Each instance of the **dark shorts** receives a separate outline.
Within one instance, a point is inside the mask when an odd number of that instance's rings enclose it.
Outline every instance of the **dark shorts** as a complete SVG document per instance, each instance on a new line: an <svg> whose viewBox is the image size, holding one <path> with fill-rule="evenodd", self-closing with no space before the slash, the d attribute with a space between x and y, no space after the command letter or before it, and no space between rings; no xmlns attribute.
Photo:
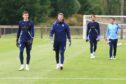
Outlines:
<svg viewBox="0 0 126 84"><path fill-rule="evenodd" d="M96 39L98 38L94 37L90 37L90 42L92 43L96 43L98 41Z"/></svg>
<svg viewBox="0 0 126 84"><path fill-rule="evenodd" d="M58 50L65 51L66 47L66 42L59 42L55 41L53 47L56 52Z"/></svg>
<svg viewBox="0 0 126 84"><path fill-rule="evenodd" d="M20 41L20 50L23 51L26 46L27 51L28 50L31 50L32 48L32 44L30 44L26 41Z"/></svg>

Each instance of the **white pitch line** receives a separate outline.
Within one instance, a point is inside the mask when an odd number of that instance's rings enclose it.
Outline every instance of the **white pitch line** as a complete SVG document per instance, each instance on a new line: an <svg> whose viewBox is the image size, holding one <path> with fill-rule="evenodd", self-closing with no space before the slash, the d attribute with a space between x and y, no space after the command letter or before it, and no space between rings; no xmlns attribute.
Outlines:
<svg viewBox="0 0 126 84"><path fill-rule="evenodd" d="M46 78L42 77L6 77L4 78L0 77L0 80L126 80L126 78L85 78L87 77L83 78L48 78L44 77Z"/></svg>

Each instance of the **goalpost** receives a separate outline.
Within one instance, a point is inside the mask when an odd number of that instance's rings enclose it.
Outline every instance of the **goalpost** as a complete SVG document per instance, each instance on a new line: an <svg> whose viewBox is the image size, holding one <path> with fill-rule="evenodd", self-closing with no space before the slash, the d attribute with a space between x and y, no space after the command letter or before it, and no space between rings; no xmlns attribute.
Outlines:
<svg viewBox="0 0 126 84"><path fill-rule="evenodd" d="M101 34L101 38L105 38L105 34L106 32L107 26L110 22L110 18L115 18L116 19L116 23L120 25L121 26L121 30L119 32L119 36L121 39L125 39L126 37L126 16L112 15L96 15L96 20L100 25L100 34L101 32L100 36ZM86 33L87 25L91 20L90 16L91 18L91 15L84 15L83 18L83 39L87 38L86 37Z"/></svg>

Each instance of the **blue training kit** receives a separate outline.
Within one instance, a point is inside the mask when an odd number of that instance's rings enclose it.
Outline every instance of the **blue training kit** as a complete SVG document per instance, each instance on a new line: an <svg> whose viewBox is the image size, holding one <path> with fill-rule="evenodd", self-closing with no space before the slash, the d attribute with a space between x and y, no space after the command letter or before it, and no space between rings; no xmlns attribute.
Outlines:
<svg viewBox="0 0 126 84"><path fill-rule="evenodd" d="M109 47L110 45L109 54L109 55L111 59L113 55L115 59L117 50L118 36L118 30L121 29L120 25L114 23L112 24L108 24L106 33L106 37L109 41Z"/></svg>
<svg viewBox="0 0 126 84"><path fill-rule="evenodd" d="M87 27L86 36L86 40L90 40L90 53L92 53L96 51L97 47L97 42L100 38L99 39L100 35L100 30L99 23L95 22L96 21L92 21L88 23Z"/></svg>
<svg viewBox="0 0 126 84"><path fill-rule="evenodd" d="M23 55L24 49L26 46L27 60L27 64L29 64L30 58L30 52L32 47L32 43L34 35L34 23L33 22L29 20L30 21L20 21L19 24L19 28L17 34L17 41L20 37L20 61L22 65L23 63L23 58L24 60Z"/></svg>
<svg viewBox="0 0 126 84"><path fill-rule="evenodd" d="M70 32L70 28L69 28L68 24L67 24L63 21L64 22L60 22L56 21L53 25L50 31L50 38L53 38L53 33L54 35L54 49L56 53L56 61L58 65L59 63L59 52L60 54L60 61L62 65L64 62L64 54L66 46L66 42L67 38L70 40L71 40Z"/></svg>

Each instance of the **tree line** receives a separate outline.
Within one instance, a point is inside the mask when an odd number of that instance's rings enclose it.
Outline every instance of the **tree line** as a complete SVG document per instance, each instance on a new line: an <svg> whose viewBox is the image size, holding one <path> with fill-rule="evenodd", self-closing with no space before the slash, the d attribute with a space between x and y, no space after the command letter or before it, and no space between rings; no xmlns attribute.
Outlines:
<svg viewBox="0 0 126 84"><path fill-rule="evenodd" d="M38 23L46 21L49 17L53 17L52 18L56 17L57 13L62 12L65 14L65 17L69 17L74 14L78 13L79 14L96 14L113 15L120 15L121 13L121 0L0 0L0 23L1 25L12 24L17 24L19 20L21 20L22 13L24 10L28 10L30 14L30 19L34 20L35 23ZM126 2L124 2L124 14L126 13L125 6Z"/></svg>

